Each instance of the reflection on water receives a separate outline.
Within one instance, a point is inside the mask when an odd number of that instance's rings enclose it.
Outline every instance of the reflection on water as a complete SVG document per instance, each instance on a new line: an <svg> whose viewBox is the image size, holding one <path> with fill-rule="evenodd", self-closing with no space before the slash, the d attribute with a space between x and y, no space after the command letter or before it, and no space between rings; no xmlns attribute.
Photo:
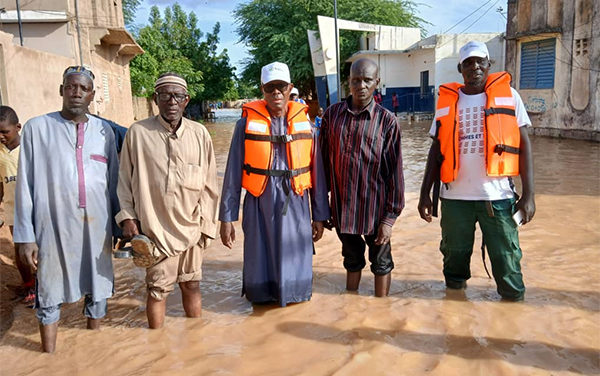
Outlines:
<svg viewBox="0 0 600 376"><path fill-rule="evenodd" d="M557 139L545 137L533 137L533 147L535 159L535 175L537 192L550 194L571 195L591 195L596 196L600 195L600 144L596 142L562 139Z"/></svg>
<svg viewBox="0 0 600 376"><path fill-rule="evenodd" d="M242 269L242 230L236 223L237 241L232 251L215 242L206 250L203 272L203 319L185 319L178 289L169 297L165 329L153 331L146 329L144 271L123 260L115 260L116 290L101 332L85 331L79 303L63 307L56 355L40 354L36 319L32 311L21 306L16 307L10 328L2 337L0 350L2 374L72 374L103 375L108 371L120 375L138 374L327 375L336 373L344 375L414 375L428 373L439 375L475 375L490 374L519 375L600 374L600 272L598 254L600 239L600 163L598 143L532 137L535 160L537 214L532 223L522 227L520 237L523 250L523 269L527 291L525 303L500 303L493 281L487 278L477 250L472 261L472 278L465 292L445 291L441 269L439 223L426 224L416 214L417 195L430 142L427 135L430 122L403 124L403 152L407 192L406 208L395 226L391 241L396 264L389 298L373 298L373 277L366 267L358 294L344 293L345 272L342 266L340 243L334 233L328 231L316 245L312 301L282 308L271 306L252 306L240 296ZM241 110L218 110L216 122L206 124L214 140L219 174L223 174L233 127ZM9 248L8 241L2 242L3 251Z"/></svg>

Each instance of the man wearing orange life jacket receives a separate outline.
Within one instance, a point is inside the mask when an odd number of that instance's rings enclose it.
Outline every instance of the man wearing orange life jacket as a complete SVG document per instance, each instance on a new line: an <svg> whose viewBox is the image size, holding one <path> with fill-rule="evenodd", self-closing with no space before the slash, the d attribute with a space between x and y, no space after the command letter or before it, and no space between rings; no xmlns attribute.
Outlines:
<svg viewBox="0 0 600 376"><path fill-rule="evenodd" d="M307 117L307 105L288 100L293 87L287 65L276 62L263 67L261 74L261 89L265 99L244 104L242 118L236 124L229 153L223 186L219 218L221 222L220 235L224 246L231 248L236 237L233 222L238 220L241 187L247 190L243 208L244 256L242 293L252 303L278 303L282 305L309 300L312 294L312 265L313 243L321 238L323 230L323 222L330 217L325 177L318 143L314 139L311 125Z"/></svg>
<svg viewBox="0 0 600 376"><path fill-rule="evenodd" d="M441 216L442 239L439 247L443 255L444 273L447 288L464 289L470 276L469 263L473 248L475 224L478 221L483 234L483 242L487 246L498 291L504 300L517 301L524 299L525 288L520 267L521 252L516 224L512 214L519 211L522 216L521 224L529 222L535 213L532 151L526 127L531 124L519 94L509 86L511 78L507 72L489 73L490 65L488 49L483 42L470 41L460 49L458 70L463 76L464 84L452 83L440 86L436 115L430 133L433 139L423 180L418 208L421 217L429 223L435 215L437 203L431 202L430 191L435 182L441 180ZM521 176L522 194L520 200L514 191L512 176Z"/></svg>

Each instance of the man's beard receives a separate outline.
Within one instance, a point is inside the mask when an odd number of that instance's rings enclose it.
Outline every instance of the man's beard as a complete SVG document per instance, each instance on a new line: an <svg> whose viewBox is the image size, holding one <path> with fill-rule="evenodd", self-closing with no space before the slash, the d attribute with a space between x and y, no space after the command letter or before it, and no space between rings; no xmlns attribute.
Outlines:
<svg viewBox="0 0 600 376"><path fill-rule="evenodd" d="M79 116L87 113L88 112L87 108L77 107L67 107L63 109L65 110L64 111L74 116Z"/></svg>

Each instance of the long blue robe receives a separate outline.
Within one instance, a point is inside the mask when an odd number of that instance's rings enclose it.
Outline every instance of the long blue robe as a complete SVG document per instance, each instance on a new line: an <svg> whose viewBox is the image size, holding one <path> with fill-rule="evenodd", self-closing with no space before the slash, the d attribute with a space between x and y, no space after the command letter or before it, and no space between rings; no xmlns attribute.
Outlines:
<svg viewBox="0 0 600 376"><path fill-rule="evenodd" d="M78 301L83 295L90 295L95 302L112 296L114 279L111 255L111 237L115 224L113 219L119 208L116 192L118 177L118 159L113 132L109 124L93 116L85 123L78 169L78 138L77 125L63 118L56 112L31 119L23 126L15 203L14 242L19 243L38 243L37 298L39 307L51 307L62 303Z"/></svg>
<svg viewBox="0 0 600 376"><path fill-rule="evenodd" d="M325 175L318 143L315 139L311 172L314 186L301 196L290 191L287 213L283 216L284 206L288 197L283 190L283 177L269 177L265 190L259 198L247 193L244 200L242 225L244 236L243 295L252 303L277 302L283 307L288 303L310 300L312 293L312 261L313 249L311 219L311 207L313 221L323 221L330 218ZM246 118L237 121L232 140L224 179L219 218L222 222L232 222L238 220L244 157L244 138ZM273 144L272 169L288 169L286 146L282 144ZM271 135L286 135L287 125L285 118L272 118Z"/></svg>

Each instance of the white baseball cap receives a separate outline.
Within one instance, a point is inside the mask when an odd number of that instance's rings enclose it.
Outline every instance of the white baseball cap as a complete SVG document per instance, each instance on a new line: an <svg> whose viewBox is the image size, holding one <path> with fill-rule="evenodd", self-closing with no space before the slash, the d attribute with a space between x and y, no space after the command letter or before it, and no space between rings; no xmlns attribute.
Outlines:
<svg viewBox="0 0 600 376"><path fill-rule="evenodd" d="M294 94L299 96L299 92L297 88L294 87L294 89L293 87L290 93L290 95L293 95Z"/></svg>
<svg viewBox="0 0 600 376"><path fill-rule="evenodd" d="M459 53L459 63L462 63L466 59L472 57L485 57L489 58L489 54L488 49L485 43L477 41L470 41L460 48Z"/></svg>
<svg viewBox="0 0 600 376"><path fill-rule="evenodd" d="M289 69L287 65L283 63L279 62L274 62L269 64L262 67L261 74L261 83L264 84L277 80L283 81L287 83L291 82Z"/></svg>

